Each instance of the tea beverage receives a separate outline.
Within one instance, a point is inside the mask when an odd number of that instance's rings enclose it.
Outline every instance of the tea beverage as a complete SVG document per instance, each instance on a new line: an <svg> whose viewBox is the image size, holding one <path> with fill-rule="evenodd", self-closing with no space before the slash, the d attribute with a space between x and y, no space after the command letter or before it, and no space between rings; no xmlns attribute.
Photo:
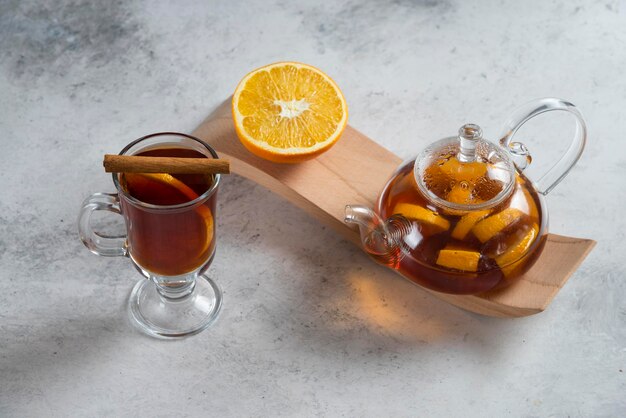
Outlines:
<svg viewBox="0 0 626 418"><path fill-rule="evenodd" d="M359 204L346 206L344 222L358 227L364 250L379 262L397 270L406 278L433 290L453 294L476 294L503 287L520 278L539 257L545 246L548 228L547 210L543 197L561 181L580 157L586 141L586 127L580 112L570 103L556 98L546 98L533 101L517 109L508 119L496 143L483 138L480 126L470 123L464 124L455 135L431 143L413 159L403 163L392 176L381 193L375 210ZM538 114L556 110L569 112L575 118L576 130L570 146L562 157L534 184L521 174L532 161L530 152L524 143L513 139L522 125ZM552 298L551 292L533 283L526 287L520 286L521 294L532 287L548 301ZM532 277L526 275L527 283L531 283Z"/></svg>
<svg viewBox="0 0 626 418"><path fill-rule="evenodd" d="M192 207L184 207L164 213L157 208L149 208L150 205L166 206L175 209L175 205L183 205L198 198L210 189L215 180L214 175L202 174L186 174L120 173L119 182L123 190L133 198L148 205L135 205L132 199L120 199L123 214L128 226L128 246L129 254L136 264L151 274L159 276L178 276L191 272L209 264L215 248L215 218L216 192L207 200ZM200 158L208 158L203 154L192 149L174 148L159 148L140 152L137 156Z"/></svg>
<svg viewBox="0 0 626 418"><path fill-rule="evenodd" d="M507 285L528 270L537 257L545 243L546 232L542 224L548 221L542 217L539 198L526 177L518 172L509 196L494 206L475 210L463 211L438 206L425 196L416 184L413 160L402 165L386 186L379 200L379 213L385 219L403 217L416 229L414 241L403 247L408 255L381 260L415 282L433 290L458 294L473 294ZM454 155L450 155L425 168L424 177L427 189L443 200L469 206L486 202L498 195L506 185L498 181L497 167L487 176L485 170L486 164L470 163L461 164Z"/></svg>
<svg viewBox="0 0 626 418"><path fill-rule="evenodd" d="M181 338L198 333L210 326L217 319L222 303L222 293L218 284L206 274L214 256L216 245L216 198L222 174L193 174L133 173L135 168L113 170L112 179L117 193L94 193L84 201L79 214L78 227L80 238L88 249L96 255L130 257L134 266L143 276L134 286L128 299L128 309L133 324L148 335L160 338ZM218 153L202 140L187 134L174 132L158 132L134 140L120 151L120 156L172 157L201 159L219 159ZM125 217L125 235L105 236L94 231L91 226L91 217L97 211L106 211Z"/></svg>

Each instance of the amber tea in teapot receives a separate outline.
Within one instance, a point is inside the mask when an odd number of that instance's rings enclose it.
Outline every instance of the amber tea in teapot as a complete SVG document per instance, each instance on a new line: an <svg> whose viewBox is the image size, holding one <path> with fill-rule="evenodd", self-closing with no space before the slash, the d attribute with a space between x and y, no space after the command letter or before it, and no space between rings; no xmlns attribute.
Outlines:
<svg viewBox="0 0 626 418"><path fill-rule="evenodd" d="M461 127L457 136L442 139L431 144L416 157L400 166L387 183L379 198L376 210L354 205L346 206L346 222L358 224L364 249L379 262L393 268L412 281L435 291L457 294L475 294L509 285L529 269L543 250L548 230L548 216L544 196L566 175L581 155L586 139L586 127L581 115L572 104L559 99L547 98L528 103L512 114L497 144L483 139L480 127L471 123ZM532 160L525 144L511 141L519 127L534 116L552 110L566 110L576 118L576 134L568 150L544 176L534 183L522 172Z"/></svg>
<svg viewBox="0 0 626 418"><path fill-rule="evenodd" d="M386 219L398 214L411 221L418 220L416 225L422 238L418 245L409 249L410 257L379 260L383 263L397 263L396 268L422 285L438 291L463 294L480 292L507 283L522 274L531 266L545 241L545 234L539 234L542 218L538 209L539 199L536 192L527 187L528 180L521 174L516 175L514 189L509 198L494 207L473 212L456 212L452 210L435 210L424 195L418 190L413 173L415 161L410 161L399 168L387 186L380 200L380 214ZM501 192L503 185L496 180L491 180L479 169L463 170L453 154L441 158L425 169L432 189L440 193L440 197L456 203L488 201ZM475 188L467 181L478 175ZM512 266L509 261L516 261Z"/></svg>

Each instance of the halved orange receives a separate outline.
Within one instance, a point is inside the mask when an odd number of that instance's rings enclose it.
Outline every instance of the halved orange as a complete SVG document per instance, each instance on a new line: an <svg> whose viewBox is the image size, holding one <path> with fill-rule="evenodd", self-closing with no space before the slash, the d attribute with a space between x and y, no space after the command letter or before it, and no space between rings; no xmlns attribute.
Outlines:
<svg viewBox="0 0 626 418"><path fill-rule="evenodd" d="M250 151L258 156L274 162L285 163L297 163L316 157L331 147L340 137L347 123L348 112L345 98L336 83L328 76L318 69L309 65L293 62L279 62L262 67L251 72L242 79L234 92L232 102L232 111L236 132L243 145Z"/></svg>

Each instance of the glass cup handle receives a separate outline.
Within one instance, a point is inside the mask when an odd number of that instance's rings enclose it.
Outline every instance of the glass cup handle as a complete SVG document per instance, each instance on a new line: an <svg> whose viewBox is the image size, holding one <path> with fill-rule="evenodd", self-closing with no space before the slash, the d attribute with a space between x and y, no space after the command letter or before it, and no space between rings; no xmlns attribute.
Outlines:
<svg viewBox="0 0 626 418"><path fill-rule="evenodd" d="M530 160L530 155L524 144L516 142L511 142L518 129L531 118L540 114L551 111L559 110L569 112L575 117L576 131L571 143L564 155L536 182L537 191L545 196L565 177L581 156L587 137L587 130L585 122L581 113L572 103L556 98L542 98L525 104L514 111L509 117L504 126L500 141L500 145L510 152L516 165L520 170L524 169Z"/></svg>
<svg viewBox="0 0 626 418"><path fill-rule="evenodd" d="M79 216L78 223L80 238L86 247L95 254L103 256L126 256L127 252L126 235L116 236L108 236L100 235L91 228L90 222L91 216L94 211L101 210L121 214L119 203L119 199L117 194L95 193L86 199L83 203Z"/></svg>

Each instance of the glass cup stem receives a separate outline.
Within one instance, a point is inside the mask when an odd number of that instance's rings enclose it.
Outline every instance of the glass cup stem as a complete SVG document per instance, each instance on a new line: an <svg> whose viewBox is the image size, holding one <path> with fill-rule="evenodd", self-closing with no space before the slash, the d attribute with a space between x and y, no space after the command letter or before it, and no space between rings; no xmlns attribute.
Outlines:
<svg viewBox="0 0 626 418"><path fill-rule="evenodd" d="M152 279L156 286L157 291L159 295L170 301L173 300L180 300L191 295L195 289L196 279L196 275L188 275L180 278L180 280L176 280L175 278L169 277L165 280L161 277L154 277Z"/></svg>

